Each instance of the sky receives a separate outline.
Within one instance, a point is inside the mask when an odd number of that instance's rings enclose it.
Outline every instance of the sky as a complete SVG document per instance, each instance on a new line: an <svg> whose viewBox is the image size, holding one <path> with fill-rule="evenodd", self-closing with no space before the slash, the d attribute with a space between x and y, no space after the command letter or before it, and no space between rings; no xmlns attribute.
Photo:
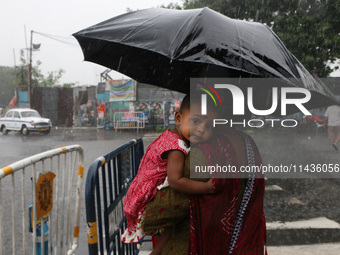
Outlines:
<svg viewBox="0 0 340 255"><path fill-rule="evenodd" d="M0 22L1 26L0 55L0 66L10 66L12 67L20 65L20 50L29 48L31 37L31 32L33 29L33 44L41 44L40 51L33 51L33 65L35 65L37 60L41 61L40 69L46 77L49 72L63 69L66 71L63 75L59 83L75 83L78 85L97 85L100 80L100 73L108 69L97 64L83 61L83 54L76 40L70 35L83 29L118 15L126 13L127 7L133 10L157 7L163 4L167 5L172 2L176 2L172 0L105 0L60 0L56 1L46 0L1 0L0 5ZM127 78L122 74L112 71L108 74L114 79ZM182 4L181 0L176 3Z"/></svg>
<svg viewBox="0 0 340 255"><path fill-rule="evenodd" d="M100 80L100 73L108 69L97 64L83 61L83 54L77 42L71 35L83 29L108 19L121 14L126 13L127 8L135 10L156 7L163 4L166 5L172 2L182 4L181 0L144 0L142 1L134 0L60 0L56 1L46 0L2 0L0 4L0 22L1 26L0 55L0 66L20 66L20 50L30 47L31 32L33 29L33 44L41 43L40 51L33 52L33 65L35 65L37 60L42 62L40 67L43 74L46 76L48 72L64 69L67 73L64 73L60 83L74 83L77 85L96 85ZM127 78L122 74L113 71L108 74L114 79ZM338 71L330 76L340 76L340 71Z"/></svg>

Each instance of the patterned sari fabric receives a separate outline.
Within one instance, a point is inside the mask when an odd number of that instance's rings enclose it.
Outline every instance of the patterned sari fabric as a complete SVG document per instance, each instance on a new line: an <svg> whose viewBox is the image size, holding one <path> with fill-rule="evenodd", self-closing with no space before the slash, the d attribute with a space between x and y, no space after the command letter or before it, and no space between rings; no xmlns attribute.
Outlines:
<svg viewBox="0 0 340 255"><path fill-rule="evenodd" d="M264 254L265 250L266 235L265 220L263 208L264 188L264 180L260 175L250 174L246 182L242 201L238 201L240 189L239 188L242 179L236 178L230 178L224 179L214 178L213 183L216 193L212 195L192 195L189 200L190 210L190 225L189 254ZM229 164L238 166L236 155L234 150L227 138L220 137L207 144L198 145L203 152L207 161L207 165L225 165ZM247 148L248 165L261 165L261 160L259 152L253 140L249 136L244 135Z"/></svg>

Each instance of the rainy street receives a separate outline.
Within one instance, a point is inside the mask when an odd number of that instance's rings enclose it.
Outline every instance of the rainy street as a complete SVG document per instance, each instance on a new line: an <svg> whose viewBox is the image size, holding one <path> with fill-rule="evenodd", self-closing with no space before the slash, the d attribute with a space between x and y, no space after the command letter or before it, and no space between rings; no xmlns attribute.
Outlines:
<svg viewBox="0 0 340 255"><path fill-rule="evenodd" d="M264 205L268 231L267 236L269 246L310 244L336 242L340 240L339 230L336 224L340 222L339 200L338 195L340 191L340 173L332 173L321 176L326 178L320 178L314 173L303 173L302 178L272 178L269 174L266 183L266 189ZM0 145L3 149L1 153L1 168L29 156L52 149L78 143L84 149L85 159L85 170L89 167L92 161L136 137L143 137L144 149L160 134L156 133L148 133L140 132L138 136L135 131L114 132L113 130L107 131L103 129L53 129L49 135L33 134L25 137L18 133L11 132L6 136L0 135ZM330 164L339 164L339 154L332 153L326 130L299 133L295 130L278 130L254 129L246 132L255 140L262 156L263 165L285 165ZM322 221L314 223L308 227L298 227L297 221L301 222L318 218ZM76 254L86 254L86 246L82 245ZM81 244L86 244L86 232L81 237ZM85 212L82 212L82 221L85 222ZM291 221L295 227L291 228L287 227ZM282 223L287 223L286 228L282 228ZM329 228L327 224L331 224Z"/></svg>
<svg viewBox="0 0 340 255"><path fill-rule="evenodd" d="M136 137L136 132L123 132L125 133L104 130L95 128L82 129L80 128L76 129L66 128L67 129L59 128L57 129L53 128L50 134L46 135L38 133L32 133L28 136L23 136L18 132L11 132L6 136L0 135L0 146L7 149L1 152L1 166L5 166L21 159L49 150L69 145L78 144L83 148L85 157L85 167L89 167L93 160L109 152Z"/></svg>
<svg viewBox="0 0 340 255"><path fill-rule="evenodd" d="M15 1L4 3L5 15L0 15L3 24L1 45L0 76L0 254L109 254L172 254L214 254L327 255L340 254L340 0L234 1L181 0L177 3L169 0L89 1ZM191 180L212 178L204 184Z"/></svg>
<svg viewBox="0 0 340 255"><path fill-rule="evenodd" d="M302 245L309 244L339 242L340 240L339 230L340 216L338 195L340 191L340 173L326 173L321 175L309 171L297 176L300 178L268 178L266 182L266 190L265 194L264 207L267 225L267 240L268 246L287 245ZM291 165L309 167L313 164L323 166L333 164L338 166L340 162L338 154L332 152L330 141L327 136L327 132L322 128L316 133L315 131L309 132L299 133L295 130L291 131L286 130L278 132L270 131L260 131L250 134L256 142L261 154L264 165L280 165L287 166Z"/></svg>

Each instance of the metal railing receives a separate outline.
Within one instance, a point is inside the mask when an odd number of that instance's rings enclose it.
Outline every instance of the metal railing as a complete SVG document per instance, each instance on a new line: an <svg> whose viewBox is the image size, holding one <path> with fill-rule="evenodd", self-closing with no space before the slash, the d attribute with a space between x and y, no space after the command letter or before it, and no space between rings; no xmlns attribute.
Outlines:
<svg viewBox="0 0 340 255"><path fill-rule="evenodd" d="M145 128L145 120L147 120L147 118L144 114L143 112L115 112L114 115L113 121L114 127L115 130L120 129L136 129Z"/></svg>
<svg viewBox="0 0 340 255"><path fill-rule="evenodd" d="M84 157L82 148L78 145L73 145L47 151L24 159L0 169L0 255L11 254L32 254L32 249L34 254L72 254L77 249L79 241L80 204L82 192L82 187L84 172ZM28 231L29 221L33 235ZM31 212L29 217L29 207L31 206ZM44 221L39 223L39 219L44 219Z"/></svg>
<svg viewBox="0 0 340 255"><path fill-rule="evenodd" d="M135 254L138 250L136 244L123 244L120 239L123 232L126 226L126 219L123 213L123 202L128 188L131 182L137 173L139 165L144 153L143 142L142 139L133 140L125 144L111 152L95 160L89 168L87 177L85 194L88 241L89 255L98 255L98 243L100 254Z"/></svg>

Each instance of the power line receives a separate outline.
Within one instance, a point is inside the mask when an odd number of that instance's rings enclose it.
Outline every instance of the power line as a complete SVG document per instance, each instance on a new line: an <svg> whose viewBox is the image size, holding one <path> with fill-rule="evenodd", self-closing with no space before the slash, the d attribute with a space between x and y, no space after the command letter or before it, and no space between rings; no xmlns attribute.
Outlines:
<svg viewBox="0 0 340 255"><path fill-rule="evenodd" d="M73 41L77 40L75 38L71 37L62 36L52 35L42 33L35 31L33 32L35 33L48 38L65 44L73 47L79 48L79 45L76 43L70 42L71 40ZM70 41L65 41L68 40Z"/></svg>

